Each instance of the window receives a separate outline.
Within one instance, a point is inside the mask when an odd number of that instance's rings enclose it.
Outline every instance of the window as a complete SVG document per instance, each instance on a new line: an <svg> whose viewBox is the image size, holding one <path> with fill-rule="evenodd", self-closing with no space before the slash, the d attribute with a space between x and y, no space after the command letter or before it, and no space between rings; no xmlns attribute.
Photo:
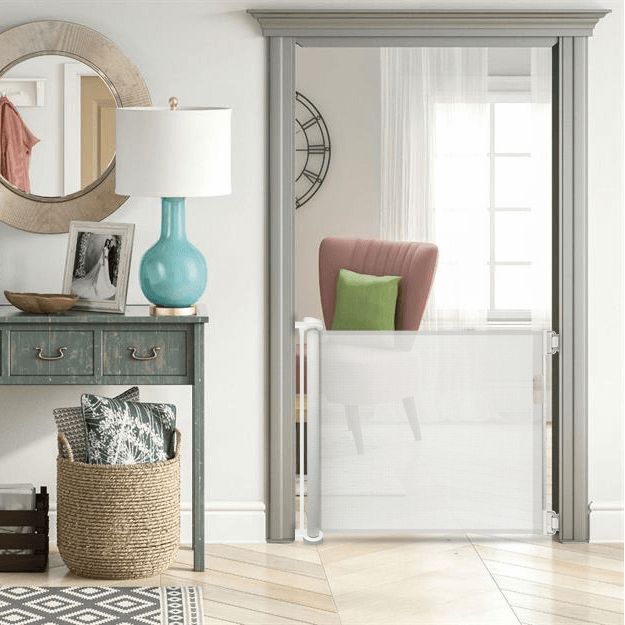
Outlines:
<svg viewBox="0 0 625 625"><path fill-rule="evenodd" d="M435 240L440 248L439 273L437 277L436 306L439 311L454 310L484 311L481 318L488 323L524 323L533 320L537 312L549 310L550 190L549 134L550 114L549 103L538 106L530 102L529 85L518 83L529 77L497 77L497 87L504 91L489 90L488 101L460 103L437 102L433 139L435 156L434 173ZM538 131L544 133L537 146Z"/></svg>
<svg viewBox="0 0 625 625"><path fill-rule="evenodd" d="M494 321L529 321L531 316L532 253L531 248L532 225L531 214L532 209L531 124L531 104L522 102L489 102L489 231L489 288L488 319Z"/></svg>

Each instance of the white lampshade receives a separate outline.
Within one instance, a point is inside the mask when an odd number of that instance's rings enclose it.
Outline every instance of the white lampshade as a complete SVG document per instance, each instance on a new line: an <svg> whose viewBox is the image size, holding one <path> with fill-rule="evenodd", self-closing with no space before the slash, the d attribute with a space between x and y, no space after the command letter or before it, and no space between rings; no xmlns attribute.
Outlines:
<svg viewBox="0 0 625 625"><path fill-rule="evenodd" d="M121 195L169 197L190 197L228 195L231 191L231 110L223 108L179 108L172 110L167 107L130 107L116 109L116 192Z"/></svg>

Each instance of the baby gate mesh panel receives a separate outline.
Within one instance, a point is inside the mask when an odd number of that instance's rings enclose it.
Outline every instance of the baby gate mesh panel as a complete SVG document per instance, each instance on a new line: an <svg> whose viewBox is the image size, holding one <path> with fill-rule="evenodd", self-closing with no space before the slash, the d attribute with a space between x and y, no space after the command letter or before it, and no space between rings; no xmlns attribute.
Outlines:
<svg viewBox="0 0 625 625"><path fill-rule="evenodd" d="M322 332L320 348L320 486L321 530L397 530L450 531L472 530L542 532L545 399L547 388L542 332L522 332L422 333L366 333Z"/></svg>

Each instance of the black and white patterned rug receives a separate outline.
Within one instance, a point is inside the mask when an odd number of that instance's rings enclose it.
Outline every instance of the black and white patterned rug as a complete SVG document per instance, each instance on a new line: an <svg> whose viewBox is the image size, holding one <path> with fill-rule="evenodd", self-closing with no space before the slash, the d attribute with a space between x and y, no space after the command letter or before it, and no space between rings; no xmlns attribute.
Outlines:
<svg viewBox="0 0 625 625"><path fill-rule="evenodd" d="M200 587L0 587L0 625L203 625L202 592Z"/></svg>

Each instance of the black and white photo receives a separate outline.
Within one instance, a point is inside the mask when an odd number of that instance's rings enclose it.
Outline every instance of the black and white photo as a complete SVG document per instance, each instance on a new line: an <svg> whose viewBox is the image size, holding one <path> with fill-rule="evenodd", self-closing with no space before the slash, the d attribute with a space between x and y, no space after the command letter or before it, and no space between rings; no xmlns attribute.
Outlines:
<svg viewBox="0 0 625 625"><path fill-rule="evenodd" d="M106 312L123 312L125 308L129 268L133 243L134 225L91 222L72 222L70 226L68 251L63 288L64 293L71 293L80 297L76 308L87 310Z"/></svg>

